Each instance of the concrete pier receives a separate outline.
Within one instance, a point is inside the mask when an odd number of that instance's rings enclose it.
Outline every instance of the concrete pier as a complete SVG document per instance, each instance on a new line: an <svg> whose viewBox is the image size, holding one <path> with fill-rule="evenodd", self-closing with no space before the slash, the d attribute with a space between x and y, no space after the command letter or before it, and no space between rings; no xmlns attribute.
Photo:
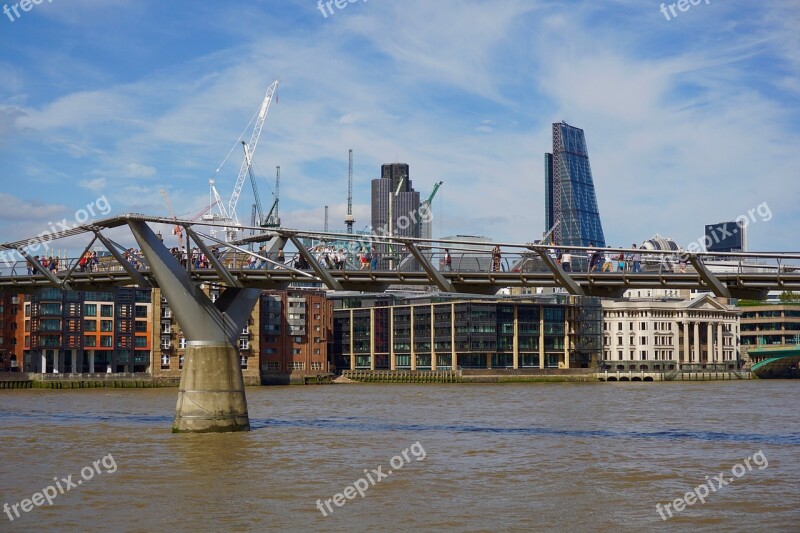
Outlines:
<svg viewBox="0 0 800 533"><path fill-rule="evenodd" d="M240 369L238 351L230 345L194 341L187 344L172 432L217 432L248 431L250 427L242 374Z"/></svg>

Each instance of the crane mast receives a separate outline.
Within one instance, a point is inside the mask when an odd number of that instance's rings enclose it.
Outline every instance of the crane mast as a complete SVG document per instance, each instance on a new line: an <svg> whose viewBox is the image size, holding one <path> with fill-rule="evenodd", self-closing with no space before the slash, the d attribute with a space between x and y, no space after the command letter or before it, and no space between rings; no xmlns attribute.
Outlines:
<svg viewBox="0 0 800 533"><path fill-rule="evenodd" d="M254 154L275 92L279 83L276 79L268 88L265 96L263 100L249 141L246 145L246 152L252 157ZM240 225L236 211L238 201L244 182L248 175L249 164L247 156L243 162L228 205L227 214L235 225Z"/></svg>
<svg viewBox="0 0 800 533"><path fill-rule="evenodd" d="M352 212L352 199L353 177L353 151L351 148L349 151L348 190L347 201L347 213L345 218L345 222L348 234L352 234L355 221Z"/></svg>

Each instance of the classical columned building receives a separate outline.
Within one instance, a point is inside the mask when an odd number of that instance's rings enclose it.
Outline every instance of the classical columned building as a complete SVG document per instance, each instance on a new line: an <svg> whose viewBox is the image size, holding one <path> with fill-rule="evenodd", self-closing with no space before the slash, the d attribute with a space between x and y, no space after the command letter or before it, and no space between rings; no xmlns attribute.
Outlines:
<svg viewBox="0 0 800 533"><path fill-rule="evenodd" d="M603 300L604 329L603 350L605 367L610 370L638 370L653 371L676 370L731 370L740 367L739 334L739 311L718 301L712 296L705 295L693 300Z"/></svg>

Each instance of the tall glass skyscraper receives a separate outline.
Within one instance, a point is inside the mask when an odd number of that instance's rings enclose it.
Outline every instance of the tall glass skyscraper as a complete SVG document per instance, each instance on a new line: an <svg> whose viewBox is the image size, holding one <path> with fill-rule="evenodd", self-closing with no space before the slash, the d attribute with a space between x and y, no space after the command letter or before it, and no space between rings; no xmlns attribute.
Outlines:
<svg viewBox="0 0 800 533"><path fill-rule="evenodd" d="M599 247L605 247L605 240L600 218L583 130L562 122L553 124L553 154L545 153L545 230L549 232L558 222L552 238L558 245L588 246L590 242Z"/></svg>

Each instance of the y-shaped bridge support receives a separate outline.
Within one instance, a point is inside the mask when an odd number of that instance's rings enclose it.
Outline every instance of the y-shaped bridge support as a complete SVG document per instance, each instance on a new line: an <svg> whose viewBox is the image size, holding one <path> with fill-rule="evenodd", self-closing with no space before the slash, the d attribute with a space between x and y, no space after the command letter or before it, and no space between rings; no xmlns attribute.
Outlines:
<svg viewBox="0 0 800 533"><path fill-rule="evenodd" d="M237 287L228 287L216 302L212 302L199 288L148 226L142 221L128 220L128 224L138 244L187 339L187 344L172 432L219 432L248 431L250 427L244 385L236 342L260 294L260 290Z"/></svg>

